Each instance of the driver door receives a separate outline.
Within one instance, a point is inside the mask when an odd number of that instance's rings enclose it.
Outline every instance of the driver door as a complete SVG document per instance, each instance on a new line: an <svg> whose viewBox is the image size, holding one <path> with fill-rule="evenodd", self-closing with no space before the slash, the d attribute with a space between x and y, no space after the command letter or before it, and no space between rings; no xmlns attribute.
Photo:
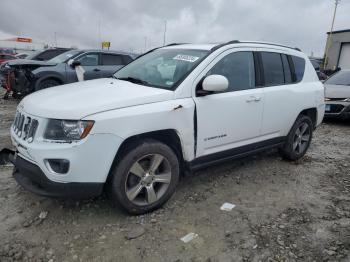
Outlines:
<svg viewBox="0 0 350 262"><path fill-rule="evenodd" d="M229 86L226 92L215 93L202 96L194 96L197 110L197 157L213 154L218 152L223 153L224 151L250 144L259 140L262 119L264 98L263 89L256 86L255 68L253 51L249 50L234 51L230 50L218 56L207 68L199 78L202 79L206 76L216 74L225 76L229 82Z"/></svg>
<svg viewBox="0 0 350 262"><path fill-rule="evenodd" d="M90 53L85 53L80 56L74 60L81 62L80 63L80 66L83 70L84 80L89 80L94 79L101 78L100 58L100 54L96 52L92 52ZM67 75L69 82L74 82L78 81L77 73L78 73L76 69L69 66L67 66L68 70Z"/></svg>

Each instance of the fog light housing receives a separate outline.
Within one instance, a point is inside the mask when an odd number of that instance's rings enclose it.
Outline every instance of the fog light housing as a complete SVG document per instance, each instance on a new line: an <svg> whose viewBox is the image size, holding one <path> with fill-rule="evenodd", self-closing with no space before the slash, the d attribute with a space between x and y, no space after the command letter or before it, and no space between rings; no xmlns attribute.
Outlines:
<svg viewBox="0 0 350 262"><path fill-rule="evenodd" d="M47 168L51 171L55 173L61 174L65 174L68 173L70 165L70 164L69 160L63 159L47 159L45 160Z"/></svg>

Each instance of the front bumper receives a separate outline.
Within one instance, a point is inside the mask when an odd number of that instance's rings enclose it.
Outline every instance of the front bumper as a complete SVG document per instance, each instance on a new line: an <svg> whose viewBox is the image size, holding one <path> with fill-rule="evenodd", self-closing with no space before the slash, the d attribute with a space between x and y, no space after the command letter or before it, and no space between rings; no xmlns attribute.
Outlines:
<svg viewBox="0 0 350 262"><path fill-rule="evenodd" d="M327 100L326 105L325 117L330 118L337 118L346 119L350 118L350 102L346 102L328 101Z"/></svg>
<svg viewBox="0 0 350 262"><path fill-rule="evenodd" d="M64 183L56 182L49 180L38 166L32 163L17 155L11 160L15 166L13 171L13 175L15 179L22 187L31 192L40 195L44 196L61 198L82 199L90 198L101 194L103 190L103 183L80 183L75 182L69 183Z"/></svg>

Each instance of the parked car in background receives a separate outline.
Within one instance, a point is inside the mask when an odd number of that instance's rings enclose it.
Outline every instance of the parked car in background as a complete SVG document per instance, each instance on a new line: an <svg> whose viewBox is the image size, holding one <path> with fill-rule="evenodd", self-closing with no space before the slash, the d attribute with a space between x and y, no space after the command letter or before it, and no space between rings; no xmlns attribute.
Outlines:
<svg viewBox="0 0 350 262"><path fill-rule="evenodd" d="M329 77L321 70L322 60L318 59L310 59L310 61L312 64L318 76L319 80L323 80L322 81L327 79Z"/></svg>
<svg viewBox="0 0 350 262"><path fill-rule="evenodd" d="M9 54L2 54L1 52L0 57L0 64L2 64L8 61L17 59L17 57L13 55Z"/></svg>
<svg viewBox="0 0 350 262"><path fill-rule="evenodd" d="M27 58L29 54L27 53L19 53L15 55L17 59L26 59Z"/></svg>
<svg viewBox="0 0 350 262"><path fill-rule="evenodd" d="M334 74L329 79L324 82L325 90L325 100L326 104L325 109L325 116L328 117L347 119L350 119L350 70L341 70Z"/></svg>
<svg viewBox="0 0 350 262"><path fill-rule="evenodd" d="M78 76L79 72L82 72L84 80L88 80L107 77L111 77L113 73L133 60L137 56L130 53L98 50L69 50L47 61L21 60L12 63L8 62L2 71L8 70L14 73L11 82L11 89L15 97L20 97L38 90L41 90L46 88L78 81ZM77 72L77 66L81 69Z"/></svg>
<svg viewBox="0 0 350 262"><path fill-rule="evenodd" d="M142 214L158 208L166 202L175 191L180 175L185 169L194 170L226 160L230 160L272 148L278 148L285 159L297 160L305 154L311 142L314 129L322 122L324 111L324 89L306 55L296 49L274 44L234 41L222 44L196 44L172 45L154 50L142 56L116 72L113 78L81 82L48 89L26 96L17 107L17 113L11 129L11 137L17 152L13 161L15 168L13 174L18 183L28 190L45 196L66 197L89 197L99 195L106 189L112 201L119 204L132 214ZM72 60L82 64L86 62L114 64L117 58L101 51L86 51Z"/></svg>

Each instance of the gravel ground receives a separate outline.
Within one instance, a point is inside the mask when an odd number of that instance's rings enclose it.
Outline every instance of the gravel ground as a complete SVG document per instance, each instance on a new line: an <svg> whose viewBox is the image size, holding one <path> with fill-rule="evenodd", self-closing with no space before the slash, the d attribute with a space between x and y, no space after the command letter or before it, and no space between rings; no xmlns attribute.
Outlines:
<svg viewBox="0 0 350 262"><path fill-rule="evenodd" d="M17 185L11 175L12 166L0 166L0 261L193 261L349 261L350 239L350 122L327 122L319 127L315 133L312 145L306 156L298 162L287 162L282 160L276 151L272 151L252 157L209 168L194 174L188 174L182 179L174 196L161 210L142 216L129 216L120 210L112 207L108 200L103 196L97 199L78 202L56 200L40 197L27 192ZM0 149L11 146L8 131L15 111L16 101L0 99ZM188 243L184 243L179 239L191 232L196 233L197 237ZM237 205L231 212L220 210L220 206L226 202Z"/></svg>

